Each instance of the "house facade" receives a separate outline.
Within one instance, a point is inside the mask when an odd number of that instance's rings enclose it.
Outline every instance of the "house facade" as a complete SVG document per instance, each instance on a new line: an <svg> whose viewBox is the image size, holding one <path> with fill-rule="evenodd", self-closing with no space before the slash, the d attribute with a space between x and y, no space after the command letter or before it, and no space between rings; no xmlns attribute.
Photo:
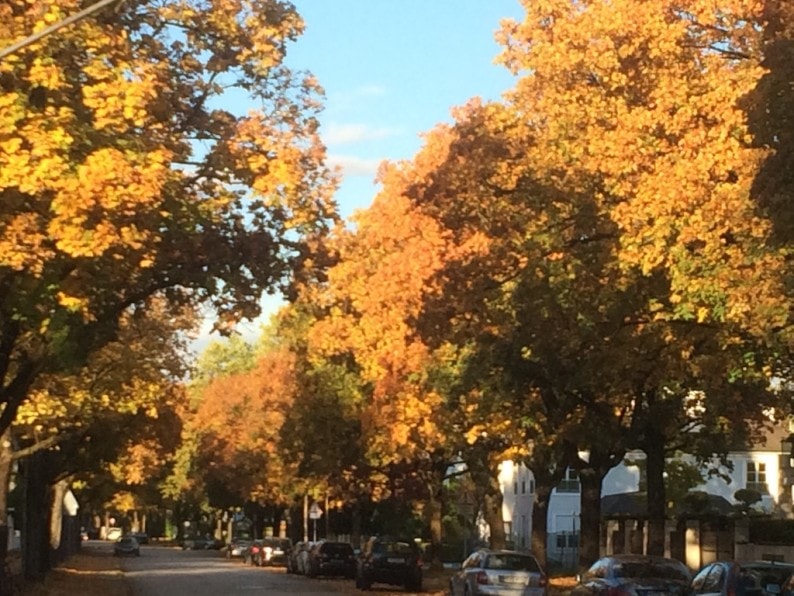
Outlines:
<svg viewBox="0 0 794 596"><path fill-rule="evenodd" d="M694 489L722 498L730 504L737 504L736 492L743 488L757 491L763 498L753 506L765 512L787 517L792 517L792 487L794 483L794 471L791 444L785 440L789 435L788 428L769 433L764 442L747 451L735 451L728 454L729 466L712 466L721 473L708 475L704 468L704 481ZM564 567L575 565L578 558L578 544L580 504L580 486L576 470L568 469L564 478L552 493L548 511L548 555L550 560ZM504 499L503 510L506 534L514 546L520 549L529 548L531 535L532 511L535 495L535 481L531 471L523 464L505 461L500 468L500 482ZM645 456L642 450L628 454L622 463L611 470L604 479L602 497L639 493L643 483L641 462ZM695 459L684 455L684 459L694 463Z"/></svg>

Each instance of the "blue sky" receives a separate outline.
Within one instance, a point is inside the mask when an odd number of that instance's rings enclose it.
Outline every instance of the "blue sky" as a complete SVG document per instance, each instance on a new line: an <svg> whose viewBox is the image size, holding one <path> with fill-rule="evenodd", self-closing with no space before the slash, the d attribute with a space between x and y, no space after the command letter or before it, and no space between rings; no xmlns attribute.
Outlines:
<svg viewBox="0 0 794 596"><path fill-rule="evenodd" d="M437 123L450 120L450 108L476 96L495 100L514 83L511 74L503 67L493 63L501 48L493 39L501 19L506 17L521 18L522 12L518 0L292 0L306 23L306 32L288 49L287 63L294 68L312 71L326 91L326 108L321 118L323 139L328 147L331 163L342 165L345 175L337 198L343 216L348 217L353 209L369 206L377 189L373 182L378 164L384 159L394 160L412 157L421 145L420 134L429 130Z"/></svg>
<svg viewBox="0 0 794 596"><path fill-rule="evenodd" d="M287 64L294 69L312 72L326 91L325 109L321 116L321 135L328 148L330 164L342 166L343 178L336 196L342 216L349 217L353 210L368 207L378 190L374 182L378 164L383 160L410 159L422 144L420 135L439 123L450 121L450 110L475 96L495 100L515 82L508 70L493 63L502 48L493 40L500 20L509 16L519 20L524 15L518 0L292 0L306 24L305 34L288 48ZM277 297L265 297L263 318L241 324L238 329L248 340L258 336L261 320L267 320L282 303ZM200 350L207 343L208 323L195 347ZM248 106L238 105L235 110L247 111Z"/></svg>

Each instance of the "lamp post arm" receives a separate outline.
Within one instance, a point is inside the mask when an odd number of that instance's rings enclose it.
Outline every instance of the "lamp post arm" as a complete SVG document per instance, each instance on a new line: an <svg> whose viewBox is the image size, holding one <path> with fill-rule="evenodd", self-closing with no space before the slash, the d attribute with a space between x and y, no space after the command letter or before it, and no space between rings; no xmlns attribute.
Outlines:
<svg viewBox="0 0 794 596"><path fill-rule="evenodd" d="M1 60L18 51L61 29L87 17L103 8L121 0L101 0L90 6L19 41L7 47L0 49L0 60Z"/></svg>

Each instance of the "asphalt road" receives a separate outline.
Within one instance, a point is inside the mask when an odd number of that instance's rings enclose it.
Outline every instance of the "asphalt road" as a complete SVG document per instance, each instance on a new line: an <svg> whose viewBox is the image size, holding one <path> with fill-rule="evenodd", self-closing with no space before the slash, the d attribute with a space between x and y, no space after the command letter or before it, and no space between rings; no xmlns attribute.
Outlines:
<svg viewBox="0 0 794 596"><path fill-rule="evenodd" d="M339 591L334 585L339 583L333 580L314 579L287 574L284 568L259 568L245 565L238 559L227 560L219 551L183 551L179 549L143 545L140 557L124 557L121 563L127 583L131 586L133 596L250 596L254 594L315 596L346 594L348 590Z"/></svg>

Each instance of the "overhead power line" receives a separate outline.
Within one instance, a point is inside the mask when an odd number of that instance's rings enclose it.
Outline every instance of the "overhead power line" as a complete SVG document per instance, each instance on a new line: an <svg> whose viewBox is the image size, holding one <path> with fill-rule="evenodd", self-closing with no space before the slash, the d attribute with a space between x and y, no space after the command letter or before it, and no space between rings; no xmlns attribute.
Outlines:
<svg viewBox="0 0 794 596"><path fill-rule="evenodd" d="M45 37L94 13L111 4L121 1L122 0L99 0L98 2L64 19L45 28L38 32L27 37L20 41L0 50L0 60L36 42Z"/></svg>

